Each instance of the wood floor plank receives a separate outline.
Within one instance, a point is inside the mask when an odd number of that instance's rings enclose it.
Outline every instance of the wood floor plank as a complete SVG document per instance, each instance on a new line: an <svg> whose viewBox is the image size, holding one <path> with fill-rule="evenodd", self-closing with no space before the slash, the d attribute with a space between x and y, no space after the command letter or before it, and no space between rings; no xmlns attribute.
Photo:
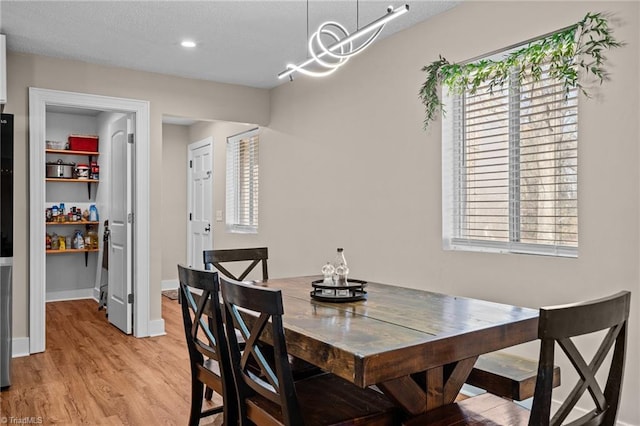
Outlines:
<svg viewBox="0 0 640 426"><path fill-rule="evenodd" d="M104 311L98 311L98 303L92 300L81 300L46 303L47 322L46 349L44 353L12 359L12 386L0 394L0 417L20 419L29 418L42 418L42 424L149 425L185 425L188 421L191 394L189 364L178 302L162 297L166 336L139 339L125 335L107 322ZM201 425L221 425L222 416L212 416L202 421ZM212 403L204 402L204 408L219 404L222 400L215 395Z"/></svg>

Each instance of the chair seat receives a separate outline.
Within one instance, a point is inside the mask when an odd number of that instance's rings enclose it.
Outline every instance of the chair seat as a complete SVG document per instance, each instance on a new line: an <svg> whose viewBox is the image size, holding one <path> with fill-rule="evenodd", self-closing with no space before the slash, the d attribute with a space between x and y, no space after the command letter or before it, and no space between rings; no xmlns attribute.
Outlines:
<svg viewBox="0 0 640 426"><path fill-rule="evenodd" d="M511 426L528 425L530 411L511 401L489 393L486 393L435 409L405 422L403 426L447 426L482 425Z"/></svg>
<svg viewBox="0 0 640 426"><path fill-rule="evenodd" d="M396 425L396 410L393 404L382 394L370 389L362 389L332 374L326 373L295 382L295 386L298 399L306 426L317 425L354 425L358 424L377 425ZM281 425L281 411L280 406L257 394L247 399L247 410L249 418L254 417L256 424L266 424Z"/></svg>

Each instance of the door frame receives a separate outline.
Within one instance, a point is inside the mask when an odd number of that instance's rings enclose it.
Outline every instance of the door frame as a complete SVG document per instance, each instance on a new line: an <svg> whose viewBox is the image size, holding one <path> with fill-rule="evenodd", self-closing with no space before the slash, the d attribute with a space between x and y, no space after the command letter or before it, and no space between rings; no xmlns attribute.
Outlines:
<svg viewBox="0 0 640 426"><path fill-rule="evenodd" d="M133 334L137 337L148 337L152 329L149 310L150 284L150 229L149 225L150 211L149 201L150 197L150 127L149 102L137 100L29 87L29 119L30 203L29 216L30 220L29 269L29 352L34 353L45 351L46 321L45 305L46 289L46 265L45 238L45 218L44 214L46 197L45 178L45 159L44 143L46 136L46 106L51 105L127 113L135 116L134 175L137 186L133 202L136 220L133 238L134 277L133 288L135 294Z"/></svg>
<svg viewBox="0 0 640 426"><path fill-rule="evenodd" d="M187 218L186 216L187 224L187 265L190 261L192 256L191 250L192 244L192 237L191 220L189 219L189 215L193 198L193 190L191 184L193 169L187 165ZM214 161L213 157L214 153L214 141L212 135L205 138L191 143L187 147L187 162L193 160L193 151L205 145L209 144L209 155L212 174L211 178L213 181L213 173ZM213 226L214 220L214 204L213 193L210 194L211 212L211 226ZM213 239L213 231L210 231L211 238ZM193 267L197 267L196 265L192 265Z"/></svg>

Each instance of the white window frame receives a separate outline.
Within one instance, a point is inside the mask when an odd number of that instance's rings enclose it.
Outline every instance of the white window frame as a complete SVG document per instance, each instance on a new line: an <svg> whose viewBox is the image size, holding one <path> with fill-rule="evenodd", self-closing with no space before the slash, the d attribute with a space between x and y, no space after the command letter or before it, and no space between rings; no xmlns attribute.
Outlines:
<svg viewBox="0 0 640 426"><path fill-rule="evenodd" d="M251 130L234 135L227 138L226 153L226 228L228 232L237 233L254 234L258 232L258 205L257 201L259 193L259 127ZM250 154L247 160L252 164L248 165L250 184L249 182L250 199L249 206L242 205L240 194L240 181L242 166L239 162L240 143L247 142L251 144L249 148ZM240 219L247 213L249 220L244 222Z"/></svg>
<svg viewBox="0 0 640 426"><path fill-rule="evenodd" d="M513 221L519 221L522 216L510 210L509 241L494 241L489 239L471 238L464 236L463 227L464 218L463 207L465 203L464 198L464 189L456 190L463 185L459 176L459 169L464 158L463 140L464 136L462 133L464 125L458 116L451 112L461 109L462 95L449 93L443 88L443 104L448 106L450 111L443 115L442 124L442 185L443 249L448 250L475 251L481 252L533 254L576 258L578 254L578 247L554 244L546 244L524 243L517 241L519 231ZM511 163L519 157L510 154L509 168L513 169L514 163L518 168L521 162ZM512 195L519 190L519 186L509 184L509 190ZM518 133L517 138L519 138L519 124L509 127L509 131ZM513 199L509 209L513 210Z"/></svg>

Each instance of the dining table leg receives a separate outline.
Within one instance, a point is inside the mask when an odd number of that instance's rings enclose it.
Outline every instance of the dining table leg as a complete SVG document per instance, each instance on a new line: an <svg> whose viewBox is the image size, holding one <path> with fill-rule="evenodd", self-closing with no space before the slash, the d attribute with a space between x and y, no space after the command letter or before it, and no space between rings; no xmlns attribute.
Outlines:
<svg viewBox="0 0 640 426"><path fill-rule="evenodd" d="M410 376L404 376L399 378L393 379L379 384L378 386L383 392L390 399L398 406L402 408L404 412L412 416L416 416L422 414L426 411L426 391Z"/></svg>
<svg viewBox="0 0 640 426"><path fill-rule="evenodd" d="M431 410L454 402L477 359L477 356L465 359L447 365L435 367L427 370L422 373L402 377L381 383L378 386L394 403L403 409L410 417L419 415Z"/></svg>

